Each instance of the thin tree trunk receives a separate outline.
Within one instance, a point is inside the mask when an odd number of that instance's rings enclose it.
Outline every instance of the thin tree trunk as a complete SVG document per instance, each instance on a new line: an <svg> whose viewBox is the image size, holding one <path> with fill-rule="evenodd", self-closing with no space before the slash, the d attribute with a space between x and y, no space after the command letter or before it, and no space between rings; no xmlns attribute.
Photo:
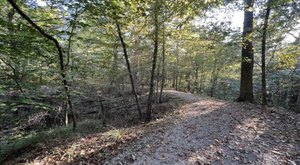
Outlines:
<svg viewBox="0 0 300 165"><path fill-rule="evenodd" d="M218 61L218 58L215 58L214 63L214 65L211 76L211 82L210 80L211 85L210 96L213 97L214 97L215 86L216 82L215 84L216 78L216 69Z"/></svg>
<svg viewBox="0 0 300 165"><path fill-rule="evenodd" d="M261 79L262 85L261 89L262 99L262 105L267 105L267 97L266 80L266 66L265 62L266 54L266 38L268 25L268 21L271 10L271 6L272 0L268 0L267 5L266 14L265 16L264 23L262 31L262 45L261 63L262 75Z"/></svg>
<svg viewBox="0 0 300 165"><path fill-rule="evenodd" d="M158 103L159 99L159 85L160 75L161 77L160 73L160 69L162 61L161 57L160 60L158 64L156 76L156 82L155 80L156 85L155 90L156 90L155 95L155 103Z"/></svg>
<svg viewBox="0 0 300 165"><path fill-rule="evenodd" d="M165 82L165 74L166 76L165 71L165 25L163 21L162 27L163 42L162 45L162 66L161 85L159 99L159 103L162 103L162 95ZM164 14L163 16L163 20L164 20Z"/></svg>
<svg viewBox="0 0 300 165"><path fill-rule="evenodd" d="M198 90L199 86L198 88L199 83L198 72L199 68L197 65L195 69L194 81L193 94L196 90L196 93L198 93Z"/></svg>
<svg viewBox="0 0 300 165"><path fill-rule="evenodd" d="M237 101L243 101L254 102L253 87L253 62L254 64L253 57L253 47L252 42L253 36L252 38L253 26L253 0L244 0L244 21L243 30L242 55L241 70L240 95Z"/></svg>
<svg viewBox="0 0 300 165"><path fill-rule="evenodd" d="M187 85L187 92L191 92L191 74L192 73L188 72L185 77L188 84Z"/></svg>
<svg viewBox="0 0 300 165"><path fill-rule="evenodd" d="M203 73L201 76L201 91L205 91L205 89L206 77Z"/></svg>
<svg viewBox="0 0 300 165"><path fill-rule="evenodd" d="M24 92L19 82L19 63L17 63L16 67L15 67L8 62L6 62L3 60L2 60L5 64L9 66L13 71L13 76L12 76L15 83L17 87L20 91L21 93L25 93ZM14 8L12 8L8 13L7 15L8 27L7 27L10 34L13 34L15 32L13 24L13 18L15 14L16 13ZM11 44L13 50L16 50L16 47L14 42L13 41L9 43ZM14 1L15 3L15 0Z"/></svg>
<svg viewBox="0 0 300 165"><path fill-rule="evenodd" d="M15 82L17 87L20 91L21 93L25 93L24 92L21 86L18 81L18 79L15 72L16 72L16 70L11 63L8 62L1 58L0 59L1 61L12 69L13 73L12 78L14 82Z"/></svg>
<svg viewBox="0 0 300 165"><path fill-rule="evenodd" d="M140 106L138 97L134 83L134 81L131 70L130 63L128 57L126 46L126 45L123 39L121 30L120 25L116 20L116 24L119 38L121 42L123 50L123 52L126 62L127 68L129 75L131 83L132 91L135 97L136 102L138 110L139 116L142 117L142 114Z"/></svg>
<svg viewBox="0 0 300 165"><path fill-rule="evenodd" d="M179 78L178 84L176 85L177 86L177 89L176 90L179 90L179 91L182 90L180 89L181 82L183 77L183 74L185 73L181 72ZM179 87L177 85L179 85Z"/></svg>
<svg viewBox="0 0 300 165"><path fill-rule="evenodd" d="M115 44L114 42L114 47L113 60L110 73L114 76L110 76L109 80L110 84L110 85L114 85L115 81L115 79L116 75L115 75L118 69L118 61L117 63L118 59L118 46L117 41L120 39L118 38L117 37Z"/></svg>
<svg viewBox="0 0 300 165"><path fill-rule="evenodd" d="M75 15L73 22L71 22L71 30L70 35L68 39L67 55L67 60L66 64L65 66L67 71L67 67L69 66L70 61L70 57L71 47L73 34L76 27L75 20L76 22L78 15L77 10L76 8Z"/></svg>
<svg viewBox="0 0 300 165"><path fill-rule="evenodd" d="M298 90L298 95L295 107L295 111L299 113L300 113L300 90ZM299 88L299 87L298 86L298 88Z"/></svg>
<svg viewBox="0 0 300 165"><path fill-rule="evenodd" d="M63 54L60 46L58 41L55 38L48 34L31 20L17 5L14 1L15 0L7 0L18 13L19 14L29 23L46 38L54 43L58 51L58 55L60 68L60 72L62 79L62 81L67 98L67 102L72 116L73 124L73 130L75 130L77 126L75 114L73 111L72 103L70 97L69 89L67 80L66 79L65 67L64 65Z"/></svg>
<svg viewBox="0 0 300 165"><path fill-rule="evenodd" d="M179 58L178 60L179 56L179 44L178 46L179 43L177 39L176 44L176 62L175 77L175 90L178 90L178 76L179 68L178 70L179 66L178 68Z"/></svg>
<svg viewBox="0 0 300 165"><path fill-rule="evenodd" d="M176 76L176 72L175 68L177 67L173 66L172 69L173 69L172 74L172 88L175 89L175 84Z"/></svg>
<svg viewBox="0 0 300 165"><path fill-rule="evenodd" d="M203 77L203 63L204 62L200 61L200 67L199 65L200 73L200 77L199 81L198 86L199 87L197 91L198 94L202 93L202 89Z"/></svg>
<svg viewBox="0 0 300 165"><path fill-rule="evenodd" d="M158 15L159 7L158 0L155 1L154 12L154 23L155 27L154 36L154 50L152 60L152 66L151 73L150 86L149 91L148 104L147 108L146 121L150 121L152 118L152 104L153 100L154 84L155 73L156 65L158 50L158 33L159 28L158 21Z"/></svg>
<svg viewBox="0 0 300 165"><path fill-rule="evenodd" d="M75 22L77 18L77 8L76 10L76 14L74 20L75 21L71 23L71 30L70 35L68 39L68 43L66 55L67 55L67 58L66 63L64 67L65 67L65 72L67 72L70 62L71 50L72 39L75 28L76 28L75 23ZM66 109L65 114L65 124L67 127L68 123L68 112ZM72 78L73 80L73 75ZM70 104L69 107L70 109ZM72 65L70 66L72 67ZM72 70L72 68L70 69Z"/></svg>

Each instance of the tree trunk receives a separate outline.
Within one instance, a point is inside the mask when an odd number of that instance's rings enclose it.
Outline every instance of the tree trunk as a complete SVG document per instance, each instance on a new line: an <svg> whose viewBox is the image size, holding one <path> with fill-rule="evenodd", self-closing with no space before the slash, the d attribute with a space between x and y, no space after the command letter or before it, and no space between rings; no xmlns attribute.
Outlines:
<svg viewBox="0 0 300 165"><path fill-rule="evenodd" d="M191 74L189 71L186 75L187 87L187 92L191 92L191 80L192 82L191 78Z"/></svg>
<svg viewBox="0 0 300 165"><path fill-rule="evenodd" d="M173 69L172 74L172 88L175 89L175 86L176 74L175 66L173 66L172 69Z"/></svg>
<svg viewBox="0 0 300 165"><path fill-rule="evenodd" d="M16 86L20 91L21 93L25 93L24 92L21 85L20 84L19 79L20 81L20 74L19 67L20 63L18 61L15 67L10 63L7 60L7 62L3 60L2 60L5 64L9 66L13 71L13 77L12 75L13 80L16 84ZM14 8L13 8L8 12L7 16L8 26L7 28L10 34L16 33L15 32L13 24L13 18L15 14L16 13ZM10 45L11 45L13 50L16 50L16 47L14 42L12 41L11 40ZM15 3L15 0L14 1Z"/></svg>
<svg viewBox="0 0 300 165"><path fill-rule="evenodd" d="M295 107L295 111L299 113L300 113L300 91L299 89L298 94L297 101ZM298 88L299 88L299 87L298 86Z"/></svg>
<svg viewBox="0 0 300 165"><path fill-rule="evenodd" d="M152 60L152 64L151 75L149 91L148 104L146 117L146 121L150 121L152 118L152 105L153 99L154 85L154 81L156 65L158 50L158 33L159 28L158 21L158 16L159 6L158 1L160 0L156 0L155 2L154 11L154 23L155 27L154 32L154 48Z"/></svg>
<svg viewBox="0 0 300 165"><path fill-rule="evenodd" d="M115 82L116 75L118 68L118 44L116 43L118 39L118 37L114 45L114 47L113 60L110 73L114 76L110 76L109 81L110 81L110 85L112 85L113 86Z"/></svg>
<svg viewBox="0 0 300 165"><path fill-rule="evenodd" d="M175 90L178 90L178 75L179 69L178 65L179 61L179 44L178 46L179 43L177 39L176 44L176 62L175 77Z"/></svg>
<svg viewBox="0 0 300 165"><path fill-rule="evenodd" d="M163 41L162 46L162 66L161 81L161 85L159 99L159 103L162 103L162 95L165 82L165 74L166 76L165 71L165 25L163 21L162 25L162 31L163 39L162 43ZM163 15L163 19L164 21L164 13Z"/></svg>
<svg viewBox="0 0 300 165"><path fill-rule="evenodd" d="M131 83L132 91L135 97L136 102L138 110L139 116L142 117L142 114L140 106L139 101L136 90L132 74L130 64L128 57L127 51L126 49L126 45L123 39L121 29L119 24L116 20L116 24L119 38L121 42L123 50L124 55L126 62L127 68L129 75Z"/></svg>
<svg viewBox="0 0 300 165"><path fill-rule="evenodd" d="M180 73L178 84L177 82L176 85L176 90L179 90L180 91L181 84L180 86L183 76L183 72ZM179 88L178 86L179 84ZM177 75L177 77L178 77L178 76Z"/></svg>
<svg viewBox="0 0 300 165"><path fill-rule="evenodd" d="M67 71L67 67L69 66L70 60L71 47L72 43L72 38L74 34L74 30L76 29L76 23L75 23L77 19L78 15L78 12L76 8L74 20L72 20L71 24L70 22L71 31L69 35L68 41L67 52L67 60L65 66Z"/></svg>
<svg viewBox="0 0 300 165"><path fill-rule="evenodd" d="M211 85L210 96L213 97L214 97L214 94L216 82L217 76L216 77L216 72L218 60L218 58L215 58L214 62L214 66L211 74L211 80L210 81Z"/></svg>
<svg viewBox="0 0 300 165"><path fill-rule="evenodd" d="M71 117L73 121L73 130L75 130L77 126L75 114L73 111L72 103L70 97L68 82L67 83L66 76L64 62L63 58L63 54L60 46L58 41L53 37L48 34L31 20L17 5L14 1L15 0L8 0L8 1L17 12L38 31L45 37L49 40L53 42L54 42L55 45L58 51L58 55L60 68L60 72L62 79L62 81L67 98L67 102L69 109L71 113Z"/></svg>
<svg viewBox="0 0 300 165"><path fill-rule="evenodd" d="M156 90L155 95L155 102L156 104L159 103L159 83L161 75L160 74L160 70L162 61L161 57L160 60L158 64L156 76L156 82L155 80L156 85L155 90Z"/></svg>
<svg viewBox="0 0 300 165"><path fill-rule="evenodd" d="M240 93L239 97L236 101L241 101L254 102L253 87L253 62L254 64L253 57L253 47L252 43L253 37L252 38L253 26L253 0L244 0L244 18L243 33L242 38L243 36L242 47L242 57L241 68L240 89Z"/></svg>
<svg viewBox="0 0 300 165"><path fill-rule="evenodd" d="M262 105L267 105L267 97L266 80L266 68L265 64L266 50L266 38L268 25L268 21L271 10L271 8L270 8L272 0L268 0L267 5L266 14L265 16L262 34L262 45L261 63L262 75L261 79L262 85L261 89L262 101Z"/></svg>
<svg viewBox="0 0 300 165"><path fill-rule="evenodd" d="M198 93L199 86L197 85L199 85L198 74L199 67L197 65L195 69L194 81L193 94L196 90L196 93Z"/></svg>
<svg viewBox="0 0 300 165"><path fill-rule="evenodd" d="M292 82L291 88L289 93L290 97L289 104L292 110L296 112L300 113L300 77L300 57L298 57L296 67L292 74L291 79L291 84Z"/></svg>

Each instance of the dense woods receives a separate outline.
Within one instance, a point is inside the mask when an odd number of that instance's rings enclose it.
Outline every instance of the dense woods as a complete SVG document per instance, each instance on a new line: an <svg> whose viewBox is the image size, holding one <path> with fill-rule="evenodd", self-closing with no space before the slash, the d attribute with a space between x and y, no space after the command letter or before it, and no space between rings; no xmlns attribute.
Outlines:
<svg viewBox="0 0 300 165"><path fill-rule="evenodd" d="M198 0L44 0L0 0L0 128L1 144L39 132L60 126L68 128L71 122L74 131L81 128L83 123L92 119L104 125L125 125L158 119L157 107L166 103L168 99L164 93L165 88L225 100L254 103L263 107L280 107L287 111L300 112L300 2L295 0L246 0L240 1ZM0 163L8 158L8 152L0 150ZM17 132L12 132L11 128L16 128Z"/></svg>

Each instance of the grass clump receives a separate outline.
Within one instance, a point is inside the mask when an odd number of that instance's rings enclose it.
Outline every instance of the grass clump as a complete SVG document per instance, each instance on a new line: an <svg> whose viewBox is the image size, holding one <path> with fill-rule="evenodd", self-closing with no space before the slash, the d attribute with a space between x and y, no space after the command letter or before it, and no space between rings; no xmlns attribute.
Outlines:
<svg viewBox="0 0 300 165"><path fill-rule="evenodd" d="M115 140L123 139L122 138L124 134L123 131L122 131L119 129L115 129L108 131L106 134L107 136Z"/></svg>

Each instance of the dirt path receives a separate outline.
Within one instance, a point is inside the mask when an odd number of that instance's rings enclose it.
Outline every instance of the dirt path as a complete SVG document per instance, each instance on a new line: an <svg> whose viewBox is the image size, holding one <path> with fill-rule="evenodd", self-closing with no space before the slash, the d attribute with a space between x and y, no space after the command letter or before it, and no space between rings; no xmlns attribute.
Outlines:
<svg viewBox="0 0 300 165"><path fill-rule="evenodd" d="M264 165L283 164L289 164L293 165L300 164L300 114L291 113L273 109L261 110L259 106L249 104L221 101L208 98L203 98L190 94L174 91L167 91L167 94L177 97L187 103L178 109L179 114L177 117L167 118L171 124L153 130L149 135L142 138L132 144L111 160L107 161L106 164L134 164L138 165L149 164L179 164L228 164L232 165L237 164L260 164Z"/></svg>

